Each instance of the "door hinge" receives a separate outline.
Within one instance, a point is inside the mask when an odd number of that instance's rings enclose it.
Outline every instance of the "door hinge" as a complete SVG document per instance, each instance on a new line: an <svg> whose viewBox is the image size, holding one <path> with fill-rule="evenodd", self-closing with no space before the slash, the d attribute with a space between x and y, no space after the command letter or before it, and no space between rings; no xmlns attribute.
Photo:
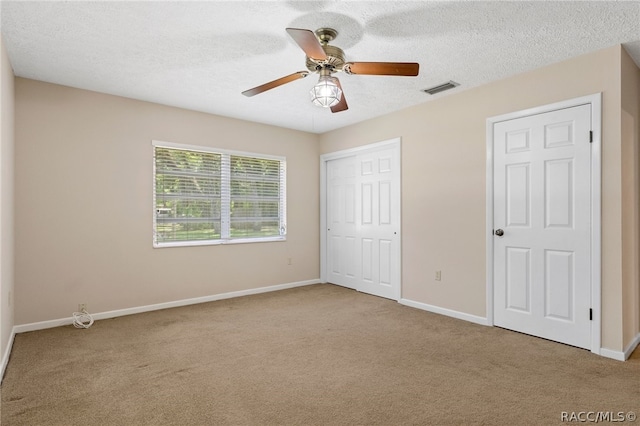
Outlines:
<svg viewBox="0 0 640 426"><path fill-rule="evenodd" d="M592 143L593 143L593 131L590 131L589 134L589 142Z"/></svg>
<svg viewBox="0 0 640 426"><path fill-rule="evenodd" d="M592 321L593 319L593 311L591 307L589 310L589 320Z"/></svg>

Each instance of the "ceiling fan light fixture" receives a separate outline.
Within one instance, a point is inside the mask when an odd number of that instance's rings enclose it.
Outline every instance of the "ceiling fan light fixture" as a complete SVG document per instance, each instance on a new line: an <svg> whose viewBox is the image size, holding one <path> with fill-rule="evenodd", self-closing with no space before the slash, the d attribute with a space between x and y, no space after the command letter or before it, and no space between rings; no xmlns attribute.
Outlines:
<svg viewBox="0 0 640 426"><path fill-rule="evenodd" d="M342 96L342 91L339 86L337 78L327 75L321 75L317 84L310 91L311 98L314 105L327 108L337 105L340 101Z"/></svg>

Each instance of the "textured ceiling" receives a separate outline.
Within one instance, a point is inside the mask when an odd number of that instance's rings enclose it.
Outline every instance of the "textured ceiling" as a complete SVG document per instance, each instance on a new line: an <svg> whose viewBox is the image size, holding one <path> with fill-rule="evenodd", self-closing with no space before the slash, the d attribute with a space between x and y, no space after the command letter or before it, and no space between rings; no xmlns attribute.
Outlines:
<svg viewBox="0 0 640 426"><path fill-rule="evenodd" d="M328 131L592 51L621 43L640 65L640 2L509 2L353 1L99 2L28 2L3 0L0 7L3 38L16 75L59 84L316 133ZM241 95L242 91L306 68L304 54L285 31L286 27L308 28L333 27L340 33L332 43L344 49L347 61L369 61L420 62L419 77L387 77L338 74L349 104L348 111L335 114L311 104L308 92L318 78L313 75L250 98ZM420 91L450 80L457 81L461 86L433 97Z"/></svg>

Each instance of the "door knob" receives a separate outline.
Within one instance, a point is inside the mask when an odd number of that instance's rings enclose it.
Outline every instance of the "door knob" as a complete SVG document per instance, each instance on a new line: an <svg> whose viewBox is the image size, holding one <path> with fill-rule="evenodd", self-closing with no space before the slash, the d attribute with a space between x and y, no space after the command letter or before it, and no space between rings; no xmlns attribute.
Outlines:
<svg viewBox="0 0 640 426"><path fill-rule="evenodd" d="M504 235L504 231L501 229L496 229L494 233L495 235L500 237Z"/></svg>

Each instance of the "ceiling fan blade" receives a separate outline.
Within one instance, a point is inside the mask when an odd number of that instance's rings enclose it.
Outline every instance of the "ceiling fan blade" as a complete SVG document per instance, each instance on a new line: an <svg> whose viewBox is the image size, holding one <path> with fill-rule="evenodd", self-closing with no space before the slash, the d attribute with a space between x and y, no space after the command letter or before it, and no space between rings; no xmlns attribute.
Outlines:
<svg viewBox="0 0 640 426"><path fill-rule="evenodd" d="M280 78L256 87L242 92L243 95L250 97L285 84L305 77L309 75L309 71L300 71L290 75Z"/></svg>
<svg viewBox="0 0 640 426"><path fill-rule="evenodd" d="M323 61L327 59L326 54L316 35L311 31L306 29L288 28L286 30L288 33L301 48L309 58L318 61Z"/></svg>
<svg viewBox="0 0 640 426"><path fill-rule="evenodd" d="M343 111L348 109L348 107L345 96L344 91L338 79L336 77L336 79L338 86L342 92L341 99L338 104L335 105L330 108L333 114L334 113L335 113Z"/></svg>
<svg viewBox="0 0 640 426"><path fill-rule="evenodd" d="M368 75L378 75L401 76L417 76L419 72L419 63L406 63L384 62L349 62L344 65L343 69L347 74Z"/></svg>

